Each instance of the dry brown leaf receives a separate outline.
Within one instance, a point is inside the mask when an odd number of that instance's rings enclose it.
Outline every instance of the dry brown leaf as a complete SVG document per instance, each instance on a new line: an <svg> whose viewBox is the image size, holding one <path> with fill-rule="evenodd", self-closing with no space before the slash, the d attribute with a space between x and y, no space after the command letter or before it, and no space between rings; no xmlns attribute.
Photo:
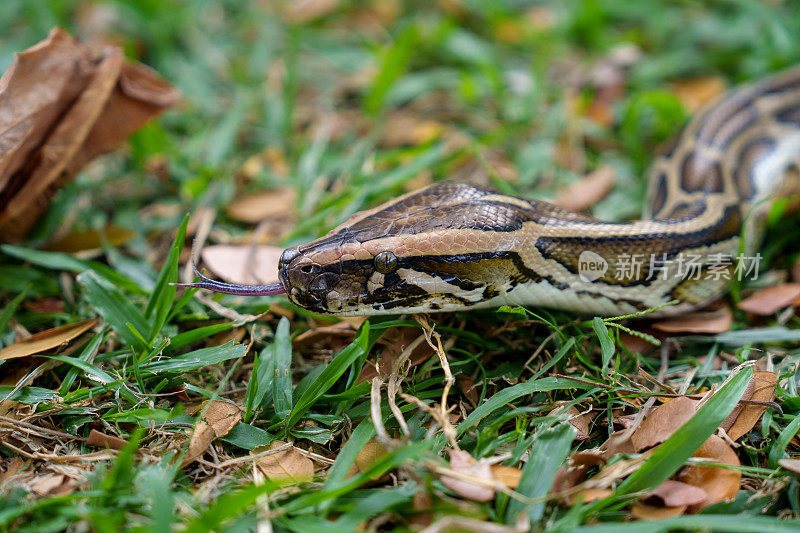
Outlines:
<svg viewBox="0 0 800 533"><path fill-rule="evenodd" d="M216 400L210 400L204 403L204 412L196 423L189 442L189 448L182 461L182 466L186 466L204 453L214 439L227 435L236 424L241 420L242 412L239 406L228 401Z"/></svg>
<svg viewBox="0 0 800 533"><path fill-rule="evenodd" d="M560 494L564 502L571 505L580 499L584 502L590 502L604 498L614 491L610 488L620 479L635 471L652 453L647 452L636 458L617 461L612 464L605 464L604 456L594 451L572 453L569 459L569 469L560 468L557 472L551 487L551 492ZM598 473L586 481L586 475L591 467L602 465Z"/></svg>
<svg viewBox="0 0 800 533"><path fill-rule="evenodd" d="M631 508L631 513L632 517L641 520L665 520L671 518L675 518L683 515L686 510L687 506L671 507L664 507L648 505L637 501Z"/></svg>
<svg viewBox="0 0 800 533"><path fill-rule="evenodd" d="M87 439L86 444L92 446L103 448L108 448L116 450L120 450L127 445L127 441L121 438L103 433L96 430L92 429Z"/></svg>
<svg viewBox="0 0 800 533"><path fill-rule="evenodd" d="M800 283L784 283L762 289L747 297L737 304L738 308L757 315L770 315L782 309L791 305L796 305L800 299Z"/></svg>
<svg viewBox="0 0 800 533"><path fill-rule="evenodd" d="M637 452L650 448L665 441L669 437L695 414L699 404L699 400L695 400L685 397L679 397L670 400L657 407L645 419L639 428L635 430L631 436L631 442Z"/></svg>
<svg viewBox="0 0 800 533"><path fill-rule="evenodd" d="M694 112L710 101L725 92L726 87L723 79L717 76L707 76L703 77L681 80L671 84L671 89L673 93L683 104L689 112Z"/></svg>
<svg viewBox="0 0 800 533"><path fill-rule="evenodd" d="M673 333L704 333L715 334L729 331L733 321L733 315L730 309L727 305L723 305L717 309L696 312L669 319L656 322L652 324L653 328L664 332Z"/></svg>
<svg viewBox="0 0 800 533"><path fill-rule="evenodd" d="M372 437L362 448L357 455L354 463L360 472L364 472L381 457L389 452L384 446L373 438Z"/></svg>
<svg viewBox="0 0 800 533"><path fill-rule="evenodd" d="M61 474L39 475L30 483L29 487L32 492L39 496L52 496L68 494L75 490L75 484L68 476Z"/></svg>
<svg viewBox="0 0 800 533"><path fill-rule="evenodd" d="M696 486L669 479L668 479L650 492L641 497L643 503L650 505L657 504L663 507L672 507L687 506L703 502L708 496L704 490Z"/></svg>
<svg viewBox="0 0 800 533"><path fill-rule="evenodd" d="M30 461L26 461L19 457L11 457L0 460L0 494L5 493L7 490L6 484L10 481L25 468L30 464Z"/></svg>
<svg viewBox="0 0 800 533"><path fill-rule="evenodd" d="M274 482L287 485L292 485L313 480L314 468L312 461L292 446L285 450L256 459L254 463L254 469L260 474ZM280 441L274 441L270 444L269 449L274 449L282 447L287 443Z"/></svg>
<svg viewBox="0 0 800 533"><path fill-rule="evenodd" d="M553 416L557 415L560 419L568 421L577 431L575 436L575 440L585 440L589 438L590 430L590 425L593 418L588 414L582 414L575 406L571 406L565 410L563 407L558 407L550 412L547 416Z"/></svg>
<svg viewBox="0 0 800 533"><path fill-rule="evenodd" d="M576 211L582 211L587 209L603 199L612 189L614 184L615 174L613 167L606 165L595 170L581 179L577 182L561 190L556 197L554 203L565 208Z"/></svg>
<svg viewBox="0 0 800 533"><path fill-rule="evenodd" d="M633 354L645 354L650 352L657 346L637 335L632 335L626 332L619 332L619 343L626 348Z"/></svg>
<svg viewBox="0 0 800 533"><path fill-rule="evenodd" d="M0 81L0 206L0 240L17 240L23 237L44 210L55 191L67 182L91 159L116 147L133 131L177 101L178 93L144 66L125 63L121 48L105 46L98 57L62 30L55 28L47 39L18 54Z"/></svg>
<svg viewBox="0 0 800 533"><path fill-rule="evenodd" d="M278 265L283 249L278 247L262 245L255 246L243 245L214 245L203 248L202 257L204 264L217 276L228 283L251 284L266 284L278 281Z"/></svg>
<svg viewBox="0 0 800 533"><path fill-rule="evenodd" d="M626 430L620 430L613 433L606 442L602 446L604 450L603 457L607 460L609 460L617 454L632 454L638 452L629 438L625 439L624 436L627 432Z"/></svg>
<svg viewBox="0 0 800 533"><path fill-rule="evenodd" d="M272 218L293 219L297 196L295 190L291 187L287 186L280 188L250 193L233 200L226 208L226 213L235 220L249 224L255 224L263 220Z"/></svg>
<svg viewBox="0 0 800 533"><path fill-rule="evenodd" d="M742 475L739 470L719 467L701 466L690 466L676 476L677 480L703 489L707 494L706 500L688 507L687 512L694 513L710 505L724 501L731 501L739 491ZM740 462L734 450L722 439L713 434L692 456L696 458L704 458L710 461L738 467Z"/></svg>
<svg viewBox="0 0 800 533"><path fill-rule="evenodd" d="M734 442L749 432L759 421L767 408L766 406L747 404L743 404L737 407L738 411L737 415L730 424L723 423L722 427ZM777 374L769 371L757 371L754 372L751 382L753 384L752 393L743 397L742 399L768 402L774 400L774 393L777 380Z"/></svg>
<svg viewBox="0 0 800 533"><path fill-rule="evenodd" d="M461 450L450 450L450 468L458 473L489 482L493 481L491 465L487 461L474 459L468 452ZM440 478L444 485L463 497L477 502L487 502L493 500L495 491L493 487L480 484L469 480L444 475Z"/></svg>
<svg viewBox="0 0 800 533"><path fill-rule="evenodd" d="M571 454L568 460L568 466L563 466L558 469L552 483L551 488L551 493L562 493L566 494L562 498L568 505L572 505L579 498L586 503L606 496L612 492L607 489L585 489L577 493L571 493L570 490L584 481L587 473L591 467L602 465L605 461L603 456L594 452L576 452Z"/></svg>
<svg viewBox="0 0 800 533"><path fill-rule="evenodd" d="M778 464L782 467L796 474L800 475L800 459L794 459L782 458L784 459L779 459Z"/></svg>
<svg viewBox="0 0 800 533"><path fill-rule="evenodd" d="M135 237L136 233L132 230L111 225L101 230L89 230L71 233L63 238L48 243L45 249L55 251L70 253L99 248L106 242L115 247L121 246L127 243Z"/></svg>
<svg viewBox="0 0 800 533"><path fill-rule="evenodd" d="M473 407L477 406L480 400L479 393L473 378L465 374L461 373L456 376L456 384L461 389L462 393L472 405Z"/></svg>
<svg viewBox="0 0 800 533"><path fill-rule="evenodd" d="M493 479L502 483L508 488L515 489L518 485L522 474L521 470L515 467L504 465L492 465L491 470Z"/></svg>
<svg viewBox="0 0 800 533"><path fill-rule="evenodd" d="M91 319L54 328L40 332L0 350L0 360L5 360L37 354L62 346L97 325L101 319Z"/></svg>

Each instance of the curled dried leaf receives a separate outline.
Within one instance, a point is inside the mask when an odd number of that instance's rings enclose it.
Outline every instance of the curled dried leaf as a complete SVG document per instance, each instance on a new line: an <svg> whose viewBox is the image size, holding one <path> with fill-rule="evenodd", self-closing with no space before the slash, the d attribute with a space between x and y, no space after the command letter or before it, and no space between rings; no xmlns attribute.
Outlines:
<svg viewBox="0 0 800 533"><path fill-rule="evenodd" d="M794 473L795 474L800 475L800 459L791 459L786 458L778 460L778 463L780 466Z"/></svg>
<svg viewBox="0 0 800 533"><path fill-rule="evenodd" d="M127 441L121 438L103 433L93 429L90 432L86 442L87 445L103 448L108 448L116 450L120 450L127 445Z"/></svg>
<svg viewBox="0 0 800 533"><path fill-rule="evenodd" d="M310 459L298 451L295 447L292 446L276 453L260 457L254 461L254 474L258 483L260 475L272 481L284 485L292 485L312 481L314 474L314 466ZM287 443L280 441L274 441L270 444L269 449L283 448Z"/></svg>
<svg viewBox="0 0 800 533"><path fill-rule="evenodd" d="M369 469L377 460L388 452L385 446L373 438L368 441L362 449L358 453L354 463L360 472L363 472Z"/></svg>
<svg viewBox="0 0 800 533"><path fill-rule="evenodd" d="M637 451L631 440L629 435L626 439L627 430L618 430L610 435L608 439L601 447L604 451L603 456L607 461L618 454L631 454Z"/></svg>
<svg viewBox="0 0 800 533"><path fill-rule="evenodd" d="M183 467L202 455L214 439L227 435L236 424L241 420L242 412L239 406L230 402L219 400L210 400L203 405L205 409L201 417L196 423L189 442L189 449L182 462Z"/></svg>
<svg viewBox="0 0 800 533"><path fill-rule="evenodd" d="M653 323L652 327L660 331L671 333L702 333L715 334L729 331L733 321L733 315L730 309L727 305L723 305L716 309L687 314L682 316L660 321Z"/></svg>
<svg viewBox="0 0 800 533"><path fill-rule="evenodd" d="M742 473L738 470L721 467L703 466L690 466L676 476L679 481L693 485L702 489L707 493L707 497L701 502L689 506L687 512L693 513L716 503L733 500L740 488ZM734 450L722 439L713 434L692 456L696 458L702 458L725 465L734 466L739 466L740 462Z"/></svg>
<svg viewBox="0 0 800 533"><path fill-rule="evenodd" d="M740 404L734 412L736 416L730 421L726 420L722 425L731 440L736 441L753 429L766 411L767 406L748 404ZM775 372L765 371L755 371L751 380L752 387L748 387L742 399L766 402L773 401L778 376Z"/></svg>
<svg viewBox="0 0 800 533"><path fill-rule="evenodd" d="M652 506L656 504L666 507L672 507L687 506L703 502L708 496L706 492L701 488L674 480L668 479L663 482L657 487L647 494L642 497L642 502Z"/></svg>
<svg viewBox="0 0 800 533"><path fill-rule="evenodd" d="M631 508L631 513L632 517L641 520L665 520L671 518L675 518L683 515L686 510L687 506L668 507L648 505L641 502L636 502Z"/></svg>
<svg viewBox="0 0 800 533"><path fill-rule="evenodd" d="M591 415L581 413L575 406L571 406L566 409L562 407L558 407L550 412L548 416L552 416L557 415L560 419L565 420L576 429L575 440L585 440L589 438L590 430L590 426L592 419Z"/></svg>
<svg viewBox="0 0 800 533"><path fill-rule="evenodd" d="M145 67L125 62L121 48L105 46L97 56L63 30L55 28L47 39L18 54L0 82L0 143L4 148L0 154L0 240L20 240L46 208L51 196L66 183L91 159L118 146L131 133L178 100L178 92Z"/></svg>
<svg viewBox="0 0 800 533"><path fill-rule="evenodd" d="M459 477L453 477L444 475L440 478L444 485L463 497L474 501L483 502L491 501L494 497L494 488L488 484L493 483L492 468L485 460L475 460L468 452L461 450L450 450L450 468L456 472L475 479L475 481ZM481 484L477 480L489 482L485 485Z"/></svg>
<svg viewBox="0 0 800 533"><path fill-rule="evenodd" d="M8 487L7 483L13 479L30 464L30 461L26 461L19 457L11 457L0 460L0 487Z"/></svg>
<svg viewBox="0 0 800 533"><path fill-rule="evenodd" d="M670 436L694 415L699 405L699 401L684 397L679 397L670 400L657 407L631 435L631 442L637 452L650 448L665 441Z"/></svg>

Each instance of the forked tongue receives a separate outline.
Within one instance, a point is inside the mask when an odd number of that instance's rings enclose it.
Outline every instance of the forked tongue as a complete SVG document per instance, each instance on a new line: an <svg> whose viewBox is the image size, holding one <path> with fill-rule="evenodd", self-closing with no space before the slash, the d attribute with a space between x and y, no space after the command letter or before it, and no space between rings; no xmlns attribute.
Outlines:
<svg viewBox="0 0 800 533"><path fill-rule="evenodd" d="M195 274L203 281L188 283L169 283L173 286L204 289L219 293L234 295L251 296L267 296L285 294L286 290L280 282L263 285L249 285L231 284L218 281L208 278L195 269Z"/></svg>

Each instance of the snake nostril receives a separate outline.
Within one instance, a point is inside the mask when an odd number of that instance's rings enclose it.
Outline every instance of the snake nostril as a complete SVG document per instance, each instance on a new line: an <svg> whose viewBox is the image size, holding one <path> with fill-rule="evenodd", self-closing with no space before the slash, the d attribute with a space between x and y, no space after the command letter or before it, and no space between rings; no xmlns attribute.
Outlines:
<svg viewBox="0 0 800 533"><path fill-rule="evenodd" d="M300 271L305 274L311 274L314 270L314 265L308 264L300 267Z"/></svg>

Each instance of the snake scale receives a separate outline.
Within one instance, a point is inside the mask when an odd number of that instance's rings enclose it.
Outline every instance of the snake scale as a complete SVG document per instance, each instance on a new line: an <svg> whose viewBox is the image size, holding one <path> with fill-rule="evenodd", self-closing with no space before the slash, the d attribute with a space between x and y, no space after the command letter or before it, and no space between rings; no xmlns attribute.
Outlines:
<svg viewBox="0 0 800 533"><path fill-rule="evenodd" d="M201 281L187 285L237 295L268 295L285 293L294 304L313 312L332 315L367 315L391 313L452 311L491 307L506 304L564 309L583 314L615 316L656 308L655 316L675 315L702 307L726 293L732 273L742 273L742 254L756 251L771 198L796 185L800 158L800 67L749 86L741 87L699 112L655 161L650 172L647 207L641 221L609 223L547 203L504 195L489 189L445 181L356 214L319 240L284 250L279 265L280 282L270 285L241 285L218 282L201 275Z"/></svg>

